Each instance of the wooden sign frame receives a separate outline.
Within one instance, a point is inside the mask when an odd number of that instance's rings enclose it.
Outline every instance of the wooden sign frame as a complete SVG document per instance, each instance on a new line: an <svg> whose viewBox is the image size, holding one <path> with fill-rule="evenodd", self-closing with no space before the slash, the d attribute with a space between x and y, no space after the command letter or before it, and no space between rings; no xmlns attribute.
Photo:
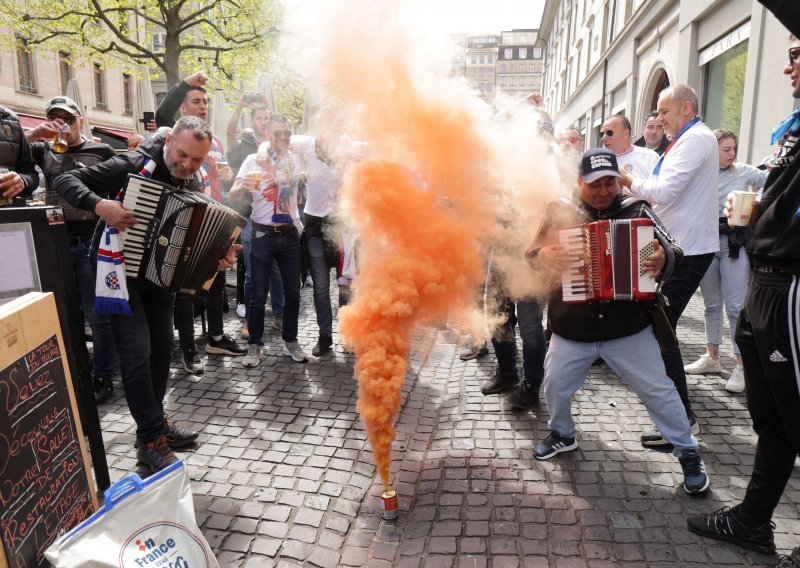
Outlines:
<svg viewBox="0 0 800 568"><path fill-rule="evenodd" d="M0 307L0 406L4 419L0 427L0 479L4 480L0 492L0 568L11 566L49 566L43 555L44 550L59 536L67 532L98 509L98 504L62 336L53 293L32 292ZM32 546L40 560L37 564L29 564L14 552L24 548L28 556ZM22 472L14 471L14 460L25 464ZM21 544L8 551L9 541ZM30 510L22 517L23 508Z"/></svg>

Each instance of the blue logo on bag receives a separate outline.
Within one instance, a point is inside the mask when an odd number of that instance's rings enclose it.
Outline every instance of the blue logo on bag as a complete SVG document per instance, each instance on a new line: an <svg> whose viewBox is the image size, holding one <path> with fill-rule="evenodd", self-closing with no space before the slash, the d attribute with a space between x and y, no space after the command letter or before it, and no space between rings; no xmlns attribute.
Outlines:
<svg viewBox="0 0 800 568"><path fill-rule="evenodd" d="M141 528L125 542L120 553L120 568L205 568L211 565L205 548L200 537L192 533L184 527L175 523L164 522L150 524Z"/></svg>

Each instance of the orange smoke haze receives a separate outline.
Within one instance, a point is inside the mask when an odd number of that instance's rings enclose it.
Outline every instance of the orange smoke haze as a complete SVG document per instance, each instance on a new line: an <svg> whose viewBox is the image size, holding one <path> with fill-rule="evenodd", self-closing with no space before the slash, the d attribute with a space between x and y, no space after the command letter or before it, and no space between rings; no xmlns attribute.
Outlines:
<svg viewBox="0 0 800 568"><path fill-rule="evenodd" d="M521 253L534 235L541 206L558 192L560 177L552 159L544 159L547 145L533 135L535 120L526 115L500 126L491 120L492 110L459 80L443 77L410 62L432 60L434 50L418 50L421 40L405 33L408 22L391 11L392 2L336 0L316 14L319 25L298 32L319 41L301 41L307 76L316 78L336 104L350 113L349 132L325 133L328 140L345 134L369 143L369 158L347 169L342 193L344 214L360 235L359 269L353 302L339 312L339 331L357 356L355 371L359 386L358 405L384 486L390 483L391 446L407 368L410 334L417 324L442 321L447 315L465 318L476 302L476 288L484 282L488 244L500 238L524 270ZM503 230L498 229L497 217L507 217Z"/></svg>

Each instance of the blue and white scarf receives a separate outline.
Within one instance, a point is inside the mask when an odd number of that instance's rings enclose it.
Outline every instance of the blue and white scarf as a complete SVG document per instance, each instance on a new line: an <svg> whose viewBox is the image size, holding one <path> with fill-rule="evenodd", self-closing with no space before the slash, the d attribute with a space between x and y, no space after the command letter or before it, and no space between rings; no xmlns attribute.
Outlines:
<svg viewBox="0 0 800 568"><path fill-rule="evenodd" d="M118 229L111 227L106 223L102 235L97 256L97 267L94 309L97 313L132 315L129 303L129 296L125 272L125 265L124 250L122 246L122 239ZM142 177L151 178L157 163L153 160L148 158L139 173ZM124 190L120 189L116 197L116 201L122 201Z"/></svg>

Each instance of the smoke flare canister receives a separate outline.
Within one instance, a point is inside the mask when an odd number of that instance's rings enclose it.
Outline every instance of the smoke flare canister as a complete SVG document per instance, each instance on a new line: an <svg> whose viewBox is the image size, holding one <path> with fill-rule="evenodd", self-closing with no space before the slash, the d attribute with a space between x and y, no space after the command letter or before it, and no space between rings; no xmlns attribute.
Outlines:
<svg viewBox="0 0 800 568"><path fill-rule="evenodd" d="M396 492L390 489L381 493L382 518L385 520L395 520L398 516L398 502Z"/></svg>

